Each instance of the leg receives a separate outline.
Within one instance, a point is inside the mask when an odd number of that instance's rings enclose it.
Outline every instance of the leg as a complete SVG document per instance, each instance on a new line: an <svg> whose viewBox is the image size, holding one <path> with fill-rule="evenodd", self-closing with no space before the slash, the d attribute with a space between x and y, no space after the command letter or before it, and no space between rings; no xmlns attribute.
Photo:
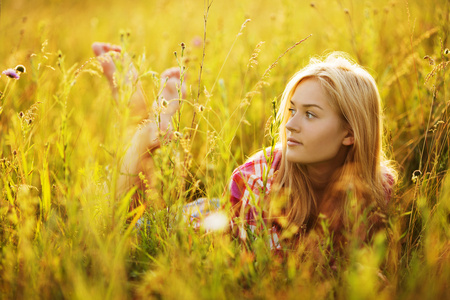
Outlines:
<svg viewBox="0 0 450 300"><path fill-rule="evenodd" d="M172 117L180 107L181 101L178 90L184 99L186 95L186 88L185 83L181 84L180 78L181 76L179 68L174 67L166 70L161 74L160 95L152 107L159 115L160 122L158 127L155 120L149 119L145 120L132 137L130 145L123 158L119 176L116 195L121 195L134 186L144 189L141 180L137 175L142 172L151 186L152 164L151 152L160 146L161 136L167 139L171 139L171 125ZM121 47L105 43L94 43L92 46L94 53L98 58L103 69L104 74L108 81L111 87L113 95L117 100L118 94L117 88L114 82L114 73L116 69L113 59L114 55L118 55L121 51ZM130 105L131 113L142 117L141 120L149 116L144 95L142 91L140 83L138 81L138 88L130 100ZM136 70L132 68L129 78L133 79L137 79L137 74ZM162 106L163 99L167 102L167 107Z"/></svg>
<svg viewBox="0 0 450 300"><path fill-rule="evenodd" d="M129 147L124 156L119 177L117 195L121 195L134 186L138 186L142 191L145 187L142 184L141 180L137 175L142 172L151 186L152 182L152 163L151 152L160 146L161 139L171 139L171 126L172 116L177 112L180 107L180 102L178 90L181 90L183 99L186 94L186 87L184 83L180 87L180 70L177 68L169 68L161 74L161 83L160 98L152 105L156 111L160 111L160 123L158 127L155 121L150 119L145 120L143 125L137 130L132 139ZM161 102L165 99L168 103L166 108L161 107Z"/></svg>

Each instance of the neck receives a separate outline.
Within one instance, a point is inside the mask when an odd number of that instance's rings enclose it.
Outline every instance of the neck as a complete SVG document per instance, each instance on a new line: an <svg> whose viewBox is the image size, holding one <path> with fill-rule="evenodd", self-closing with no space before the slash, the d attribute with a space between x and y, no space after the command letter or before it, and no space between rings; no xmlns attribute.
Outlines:
<svg viewBox="0 0 450 300"><path fill-rule="evenodd" d="M310 164L306 165L306 169L314 192L317 198L321 198L328 187L333 180L333 176L338 169L344 165L347 154L347 149L343 148L341 150L335 158L329 161L318 164Z"/></svg>
<svg viewBox="0 0 450 300"><path fill-rule="evenodd" d="M315 191L324 191L332 180L332 177L337 168L328 168L324 166L323 167L313 166L307 166L308 177L309 177L312 187Z"/></svg>

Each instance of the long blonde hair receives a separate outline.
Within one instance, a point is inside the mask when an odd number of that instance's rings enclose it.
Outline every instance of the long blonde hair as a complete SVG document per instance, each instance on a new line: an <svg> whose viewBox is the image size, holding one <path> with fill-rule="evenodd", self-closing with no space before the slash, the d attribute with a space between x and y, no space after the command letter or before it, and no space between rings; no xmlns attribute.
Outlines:
<svg viewBox="0 0 450 300"><path fill-rule="evenodd" d="M387 194L396 177L395 171L391 168L383 150L381 101L375 81L369 73L343 53L334 52L322 59L313 58L307 66L295 74L288 83L282 95L280 107L277 117L280 121L280 137L282 148L282 160L275 183L275 194L280 195L276 190L284 192L287 196L283 211L288 226L305 227L320 213L332 212L340 218L345 214L346 199L349 191L365 206L373 205L383 209L389 196ZM344 123L353 134L354 144L350 146L344 165L335 174L322 204L317 204L305 167L300 164L287 161L286 154L287 135L285 127L289 117L290 100L301 81L308 78L313 78L317 79L330 98L330 104L341 116Z"/></svg>

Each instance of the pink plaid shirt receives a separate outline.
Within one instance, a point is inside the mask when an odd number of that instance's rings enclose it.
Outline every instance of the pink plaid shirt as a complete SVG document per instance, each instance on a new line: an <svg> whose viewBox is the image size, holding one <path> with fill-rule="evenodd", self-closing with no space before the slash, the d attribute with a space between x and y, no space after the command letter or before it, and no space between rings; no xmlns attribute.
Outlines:
<svg viewBox="0 0 450 300"><path fill-rule="evenodd" d="M266 196L270 193L273 181L275 178L276 172L280 167L282 155L282 150L279 146L274 149L273 155L270 161L270 148L266 149L267 160L262 150L252 157L245 163L234 170L229 186L230 194L230 200L233 212L231 226L233 231L238 234L243 241L247 236L246 227L253 231L257 228L257 221L258 211L262 212L262 219L266 221L266 212L262 211L263 203L260 201L265 201ZM384 176L386 177L385 190L386 202L390 201L394 180L393 176L385 170ZM278 231L276 225L268 229L271 236L271 245L272 249L280 249L280 245L278 241Z"/></svg>
<svg viewBox="0 0 450 300"><path fill-rule="evenodd" d="M267 201L266 196L270 193L275 175L281 164L282 152L281 147L277 146L274 150L273 155L270 157L270 148L266 149L267 160L262 150L253 156L245 163L234 170L229 184L230 200L234 215L231 216L231 227L233 232L239 235L242 240L246 240L247 236L247 228L254 232L257 228L257 218L260 212L263 220L267 222L267 214L263 210L264 204L260 201ZM221 201L217 198L210 200L202 198L194 202L190 203L184 207L185 215L188 216L196 228L200 227L201 216L207 215L213 211L218 209ZM276 226L269 228L270 242L271 249L282 249L279 240L279 231ZM386 201L390 200L394 178L386 171L385 175L387 178L385 185Z"/></svg>
<svg viewBox="0 0 450 300"><path fill-rule="evenodd" d="M253 232L256 228L258 211L262 211L262 218L265 219L265 212L261 210L264 204L260 201L265 201L265 197L270 193L273 181L275 177L275 172L279 169L282 156L282 148L276 147L271 157L270 154L271 148L266 149L267 160L262 150L252 157L245 163L234 170L229 186L232 209L235 213L231 221L232 230L238 232L241 239L245 240L247 235L246 230L247 225ZM279 248L277 228L275 227L268 229L272 236L271 245L272 248ZM238 227L237 231L235 227Z"/></svg>

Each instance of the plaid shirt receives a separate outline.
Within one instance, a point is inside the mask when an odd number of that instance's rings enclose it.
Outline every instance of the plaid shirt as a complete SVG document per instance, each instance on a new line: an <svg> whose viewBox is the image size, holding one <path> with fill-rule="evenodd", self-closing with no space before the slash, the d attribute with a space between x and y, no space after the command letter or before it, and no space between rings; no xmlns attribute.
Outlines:
<svg viewBox="0 0 450 300"><path fill-rule="evenodd" d="M260 202L261 195L265 196L270 192L275 172L279 168L282 155L282 148L276 147L273 152L270 170L263 151L261 151L252 157L245 163L234 170L229 185L230 195L230 199L232 210L235 214L231 216L231 229L240 235L241 240L245 240L247 236L247 228L254 232L256 228L257 220L257 211L263 206ZM216 198L211 199L201 198L193 202L186 204L183 208L183 214L185 219L189 221L194 228L199 228L202 224L203 219L220 208L220 199ZM271 237L270 245L272 249L279 249L278 236L275 226L269 230ZM265 152L270 156L270 147ZM262 216L263 220L265 216L264 210ZM261 200L264 201L264 196Z"/></svg>
<svg viewBox="0 0 450 300"><path fill-rule="evenodd" d="M275 173L280 166L282 155L282 151L280 147L274 148L273 156L270 156L271 148L266 149L267 160L262 150L252 157L245 163L234 170L229 186L230 196L230 200L234 214L232 218L231 226L233 231L237 232L242 240L246 240L247 235L246 227L253 231L256 229L257 221L258 211L262 211L262 217L265 221L265 212L261 210L264 204L260 201L265 201L265 197L270 193ZM268 230L271 235L271 248L279 248L278 235L275 226Z"/></svg>
<svg viewBox="0 0 450 300"><path fill-rule="evenodd" d="M266 212L262 211L263 203L260 201L266 201L266 196L270 193L273 181L275 178L275 172L279 169L282 156L282 151L280 147L276 147L272 156L270 158L270 148L266 149L271 168L262 150L252 157L245 163L233 171L229 185L230 199L232 211L231 224L232 231L239 235L242 240L246 240L247 236L247 228L254 232L257 228L257 223L258 211L262 212L262 219L266 221ZM190 203L184 207L185 216L189 218L196 228L200 226L201 218L216 210L220 207L220 201L218 198L210 199L202 198L194 202ZM271 249L281 249L279 242L279 233L276 226L269 228L270 242ZM386 170L385 175L387 178L385 185L386 201L390 200L394 178Z"/></svg>

